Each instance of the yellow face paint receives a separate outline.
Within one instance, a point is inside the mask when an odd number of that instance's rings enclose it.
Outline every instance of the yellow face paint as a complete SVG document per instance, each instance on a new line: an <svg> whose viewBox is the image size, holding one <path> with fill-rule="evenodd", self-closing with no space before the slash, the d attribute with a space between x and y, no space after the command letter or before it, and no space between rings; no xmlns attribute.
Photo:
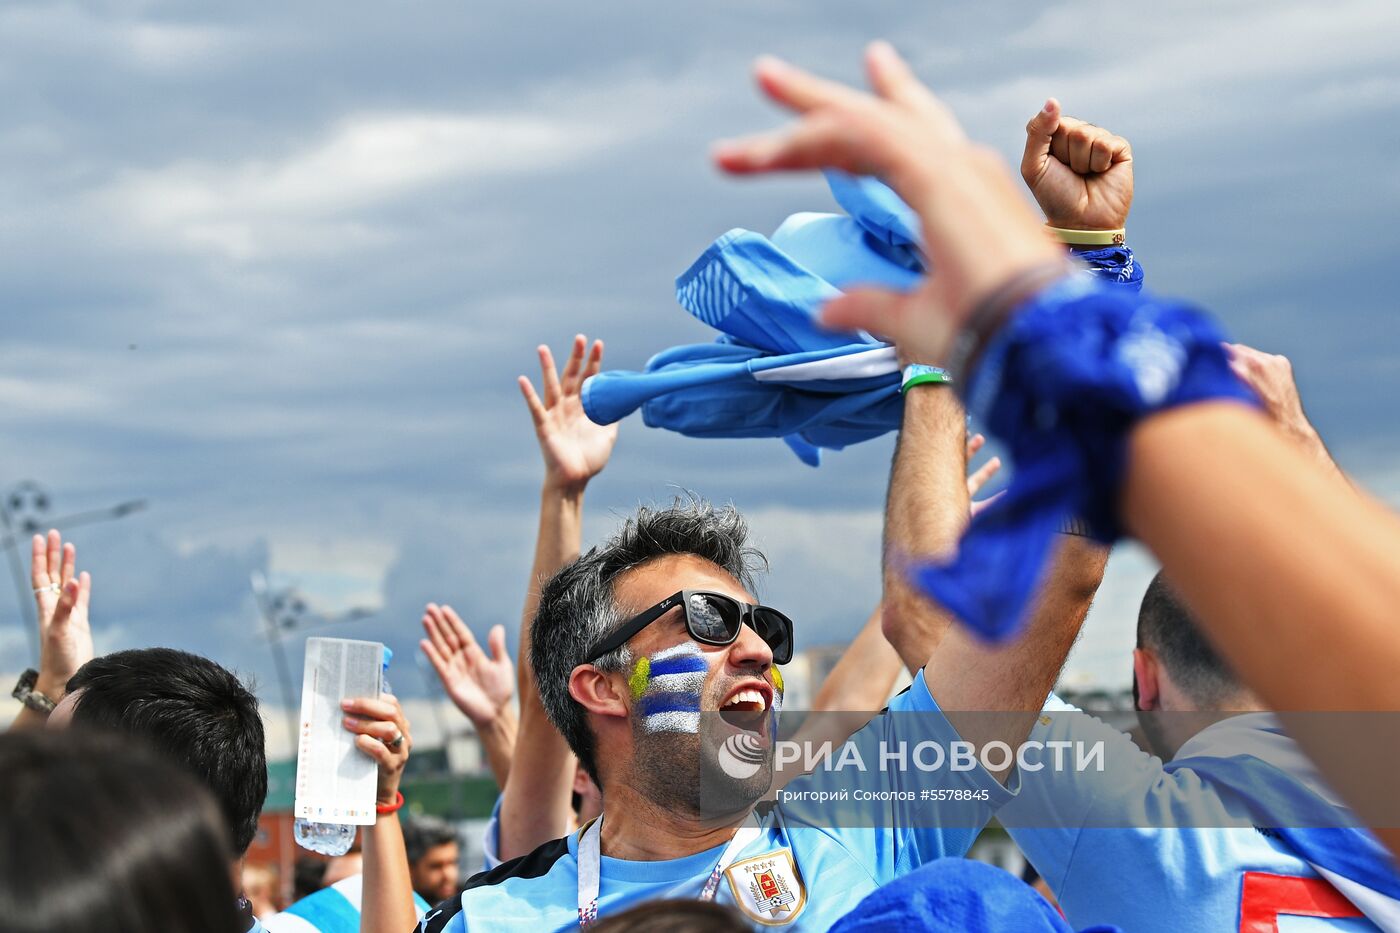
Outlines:
<svg viewBox="0 0 1400 933"><path fill-rule="evenodd" d="M628 682L632 698L635 701L639 699L645 691L648 683L650 670L650 659L644 656L638 659L635 663Z"/></svg>
<svg viewBox="0 0 1400 933"><path fill-rule="evenodd" d="M773 685L777 691L781 692L785 690L783 679L780 670L777 666L771 666L772 681Z"/></svg>

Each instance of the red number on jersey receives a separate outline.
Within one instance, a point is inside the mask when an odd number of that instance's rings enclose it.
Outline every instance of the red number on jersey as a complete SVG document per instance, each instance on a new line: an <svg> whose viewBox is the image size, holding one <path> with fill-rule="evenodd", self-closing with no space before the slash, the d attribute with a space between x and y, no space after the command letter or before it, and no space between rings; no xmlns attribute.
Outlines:
<svg viewBox="0 0 1400 933"><path fill-rule="evenodd" d="M1258 872L1246 872L1243 879L1241 895L1240 933L1278 933L1278 916L1287 915L1342 919L1362 917L1362 913L1334 887L1324 879L1287 876Z"/></svg>

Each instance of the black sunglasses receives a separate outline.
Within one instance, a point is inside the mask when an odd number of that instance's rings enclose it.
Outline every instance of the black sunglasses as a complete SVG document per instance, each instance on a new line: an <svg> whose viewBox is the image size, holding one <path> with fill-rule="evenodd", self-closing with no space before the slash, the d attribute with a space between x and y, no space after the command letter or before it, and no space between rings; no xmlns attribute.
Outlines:
<svg viewBox="0 0 1400 933"><path fill-rule="evenodd" d="M786 615L772 608L743 603L722 594L697 590L682 590L628 620L609 636L593 646L584 660L586 664L620 647L641 630L678 605L684 607L686 627L692 638L705 644L723 646L736 641L744 624L748 624L770 647L775 665L791 662L793 651L793 623Z"/></svg>

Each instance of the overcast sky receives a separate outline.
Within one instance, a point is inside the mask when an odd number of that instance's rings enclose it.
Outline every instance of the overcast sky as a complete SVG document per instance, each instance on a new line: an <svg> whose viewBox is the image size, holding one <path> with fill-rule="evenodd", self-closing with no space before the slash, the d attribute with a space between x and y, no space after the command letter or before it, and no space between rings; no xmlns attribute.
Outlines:
<svg viewBox="0 0 1400 933"><path fill-rule="evenodd" d="M1395 502L1400 498L1400 322L1392 295L1400 198L1400 5L1388 2L1179 2L1100 11L1080 4L709 2L704 4L294 3L189 4L6 2L0 9L0 432L0 490L27 478L49 487L58 513L148 497L148 512L75 532L83 565L95 574L93 615L99 650L164 643L206 653L256 677L274 702L275 681L248 585L250 571L265 570L327 609L381 606L378 617L336 630L414 652L422 603L449 600L478 628L516 620L528 570L540 472L532 430L514 384L542 340L561 348L577 330L605 338L612 367L638 368L661 347L710 338L674 302L673 281L714 237L735 225L769 233L792 211L835 209L819 178L727 181L707 165L708 142L780 119L752 90L747 63L768 50L837 77L858 78L860 48L872 37L892 38L976 135L1017 161L1025 121L1047 97L1133 141L1139 191L1128 233L1155 289L1199 300L1240 339L1293 357L1309 410L1344 467ZM803 644L846 639L878 598L878 542L889 438L830 456L819 470L801 466L779 441L697 441L645 428L626 421L613 462L589 492L588 536L596 540L636 505L688 489L744 508L773 562L764 597L798 619ZM1125 686L1137 600L1154 566L1141 550L1121 549L1070 669L1076 681ZM0 672L25 667L27 647L8 581L0 581ZM406 669L394 679L404 694L422 686Z"/></svg>

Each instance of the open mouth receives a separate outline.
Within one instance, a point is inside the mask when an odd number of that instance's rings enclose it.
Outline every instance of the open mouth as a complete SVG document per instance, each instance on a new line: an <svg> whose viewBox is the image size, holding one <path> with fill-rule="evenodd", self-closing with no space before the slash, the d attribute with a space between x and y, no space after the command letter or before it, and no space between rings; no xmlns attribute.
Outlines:
<svg viewBox="0 0 1400 933"><path fill-rule="evenodd" d="M750 732L765 732L768 716L771 706L771 698L767 690L754 686L744 686L732 692L719 709L722 720L731 727Z"/></svg>
<svg viewBox="0 0 1400 933"><path fill-rule="evenodd" d="M720 710L724 712L734 711L744 713L764 713L768 707L768 700L760 690L750 688L740 690L730 697Z"/></svg>

